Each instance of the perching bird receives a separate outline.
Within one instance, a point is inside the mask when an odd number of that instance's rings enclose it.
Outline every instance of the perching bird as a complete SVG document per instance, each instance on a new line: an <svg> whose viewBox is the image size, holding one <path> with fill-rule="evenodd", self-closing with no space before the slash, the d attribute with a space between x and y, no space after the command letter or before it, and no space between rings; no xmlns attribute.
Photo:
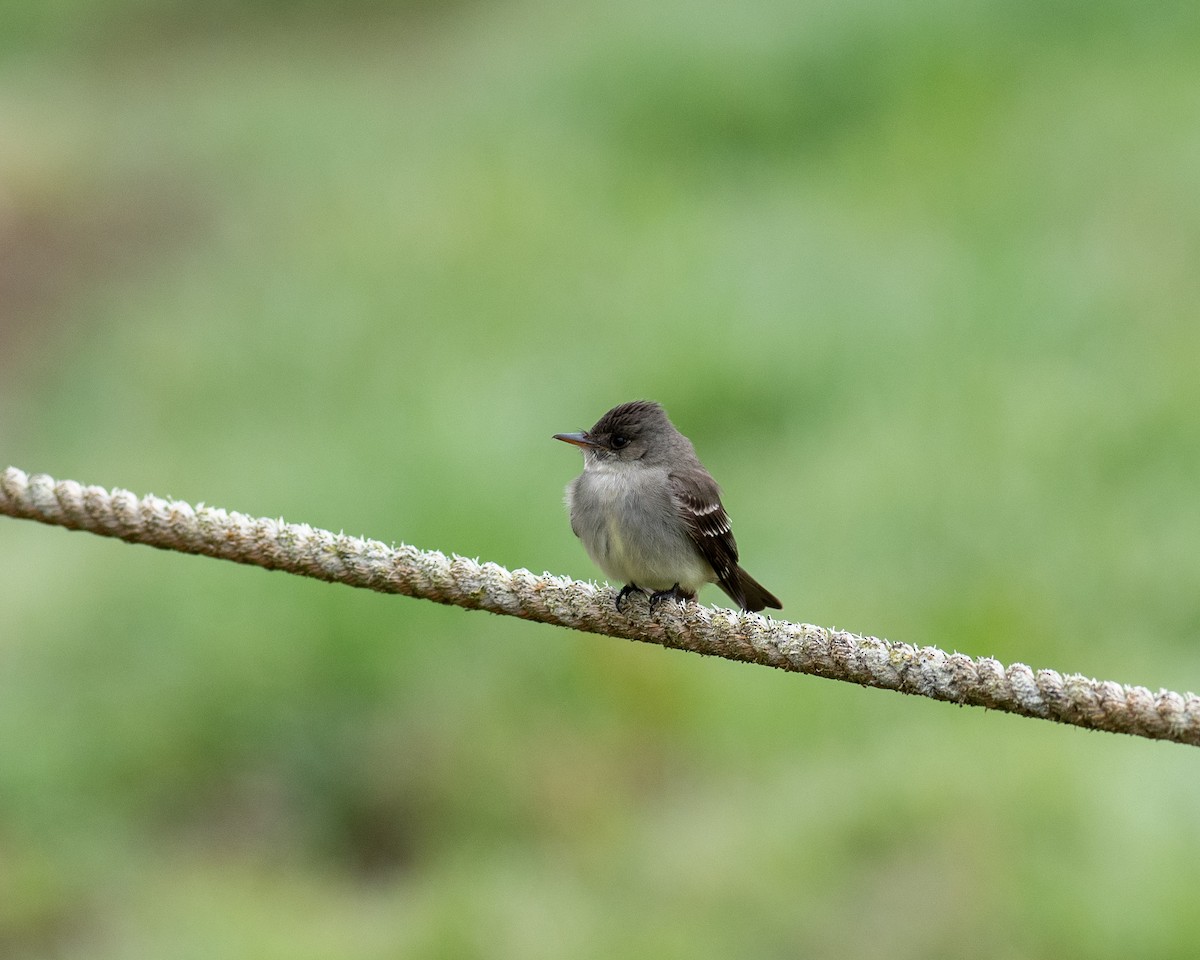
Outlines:
<svg viewBox="0 0 1200 960"><path fill-rule="evenodd" d="M555 438L581 447L584 458L584 472L566 487L566 500L574 533L580 538L591 558L608 577L624 584L617 598L617 609L631 592L651 592L651 610L664 599L693 600L702 585L714 582L743 609L756 612L766 607L781 609L780 601L738 566L738 553L728 516L721 503L719 487L696 456L692 443L676 429L659 403L635 400L610 409L588 432L556 434Z"/></svg>

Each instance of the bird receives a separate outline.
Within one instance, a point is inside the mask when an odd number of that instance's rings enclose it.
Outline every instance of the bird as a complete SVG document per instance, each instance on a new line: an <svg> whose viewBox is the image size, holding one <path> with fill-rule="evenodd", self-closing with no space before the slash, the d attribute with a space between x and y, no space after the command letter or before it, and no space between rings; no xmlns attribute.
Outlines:
<svg viewBox="0 0 1200 960"><path fill-rule="evenodd" d="M729 518L720 500L720 488L699 460L692 443L676 428L659 402L639 400L620 404L604 414L589 431L554 434L553 438L582 448L584 472L569 483L564 494L572 529L593 561L610 579L624 583L615 600L618 612L631 593L648 593L651 613L663 600L694 601L701 586L714 582L746 612L783 608L779 600L738 565L739 557Z"/></svg>

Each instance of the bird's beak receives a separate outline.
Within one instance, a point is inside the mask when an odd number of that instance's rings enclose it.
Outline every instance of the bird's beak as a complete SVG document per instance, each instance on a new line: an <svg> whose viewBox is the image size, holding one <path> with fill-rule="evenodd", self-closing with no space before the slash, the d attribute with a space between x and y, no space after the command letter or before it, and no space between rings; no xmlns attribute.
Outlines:
<svg viewBox="0 0 1200 960"><path fill-rule="evenodd" d="M576 433L556 434L552 438L584 448L595 447L600 446L596 442L592 440L586 432L580 432Z"/></svg>

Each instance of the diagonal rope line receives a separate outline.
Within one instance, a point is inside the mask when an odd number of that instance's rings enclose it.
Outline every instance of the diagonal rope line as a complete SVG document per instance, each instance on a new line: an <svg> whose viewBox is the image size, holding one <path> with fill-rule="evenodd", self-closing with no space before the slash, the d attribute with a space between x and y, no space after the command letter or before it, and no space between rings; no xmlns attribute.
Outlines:
<svg viewBox="0 0 1200 960"><path fill-rule="evenodd" d="M923 647L712 607L663 605L651 616L640 603L618 614L612 589L549 574L508 570L496 564L334 533L322 529L176 501L54 479L10 467L0 475L0 513L185 553L199 554L388 593L394 593L616 637L968 705L978 706L1090 728L1200 746L1200 697L1043 670Z"/></svg>

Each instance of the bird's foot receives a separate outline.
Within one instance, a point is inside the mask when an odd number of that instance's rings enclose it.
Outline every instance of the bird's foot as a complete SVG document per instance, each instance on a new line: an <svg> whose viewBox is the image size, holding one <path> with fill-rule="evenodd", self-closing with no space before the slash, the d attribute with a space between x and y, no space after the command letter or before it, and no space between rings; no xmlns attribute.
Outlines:
<svg viewBox="0 0 1200 960"><path fill-rule="evenodd" d="M628 583L620 590L616 598L615 604L617 612L622 612L622 605L631 593L644 593L644 591L634 583Z"/></svg>
<svg viewBox="0 0 1200 960"><path fill-rule="evenodd" d="M696 600L696 593L683 590L677 582L672 588L662 591L657 591L651 594L649 600L649 608L652 614L664 600L672 599L681 604Z"/></svg>

